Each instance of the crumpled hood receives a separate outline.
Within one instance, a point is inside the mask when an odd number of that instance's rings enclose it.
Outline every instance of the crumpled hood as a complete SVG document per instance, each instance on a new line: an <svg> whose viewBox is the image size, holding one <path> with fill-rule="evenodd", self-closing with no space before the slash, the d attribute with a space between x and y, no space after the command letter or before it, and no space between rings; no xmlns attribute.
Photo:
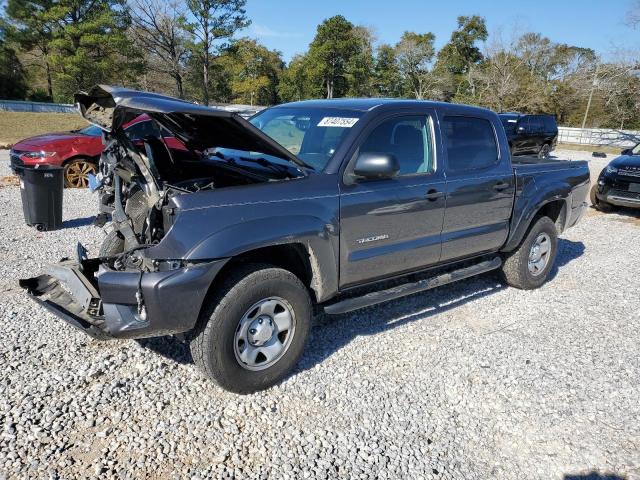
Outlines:
<svg viewBox="0 0 640 480"><path fill-rule="evenodd" d="M74 95L75 102L84 118L106 131L116 133L128 122L141 114L145 113L177 138L190 150L201 152L214 147L260 152L290 161L300 166L307 166L304 162L238 114L194 104L177 99L153 93L136 91L112 86L99 85L92 88L88 93L81 92Z"/></svg>

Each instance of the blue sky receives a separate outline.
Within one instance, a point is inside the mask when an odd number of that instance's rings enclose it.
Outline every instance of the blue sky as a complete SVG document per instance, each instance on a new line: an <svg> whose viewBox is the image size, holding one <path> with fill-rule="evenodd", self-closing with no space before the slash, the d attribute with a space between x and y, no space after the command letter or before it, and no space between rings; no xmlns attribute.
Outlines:
<svg viewBox="0 0 640 480"><path fill-rule="evenodd" d="M515 32L536 31L557 42L592 48L607 59L615 49L636 47L640 46L640 30L633 30L624 25L624 16L632 4L632 0L585 0L581 1L543 0L492 0L478 1L446 0L442 1L418 0L248 0L246 10L253 23L243 34L258 39L269 48L280 50L287 61L296 53L303 53L315 34L316 27L323 19L340 13L355 24L372 27L379 42L395 44L406 29L420 33L431 31L436 35L436 47L440 46L448 41L451 32L456 26L457 15L479 14L486 18L490 34L501 30L504 38L509 38Z"/></svg>

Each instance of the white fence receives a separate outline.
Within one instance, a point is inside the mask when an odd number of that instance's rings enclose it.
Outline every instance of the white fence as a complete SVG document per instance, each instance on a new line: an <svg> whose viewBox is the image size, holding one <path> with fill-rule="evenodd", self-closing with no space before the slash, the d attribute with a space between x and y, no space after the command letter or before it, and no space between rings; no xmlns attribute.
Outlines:
<svg viewBox="0 0 640 480"><path fill-rule="evenodd" d="M68 104L49 103L41 102L17 101L13 100L0 100L0 111L27 112L35 112L42 113L40 112L63 113L73 113L77 112L73 104Z"/></svg>
<svg viewBox="0 0 640 480"><path fill-rule="evenodd" d="M565 127L559 127L558 143L562 143L600 146L610 146L624 148L633 147L640 142L640 131L608 129L588 129Z"/></svg>
<svg viewBox="0 0 640 480"><path fill-rule="evenodd" d="M78 113L73 104L63 104L39 102L20 101L10 100L0 100L0 111L25 112L39 112L62 113ZM267 107L233 104L220 104L218 105L211 105L211 107L237 113L244 117L248 117Z"/></svg>

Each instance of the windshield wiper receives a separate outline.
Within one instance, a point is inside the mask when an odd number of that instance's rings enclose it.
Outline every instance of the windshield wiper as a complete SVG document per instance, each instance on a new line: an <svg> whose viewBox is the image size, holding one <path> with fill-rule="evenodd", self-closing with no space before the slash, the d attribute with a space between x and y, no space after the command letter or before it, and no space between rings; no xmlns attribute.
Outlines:
<svg viewBox="0 0 640 480"><path fill-rule="evenodd" d="M243 161L257 164L266 168L270 168L277 173L281 174L283 173L292 178L289 167L275 163L271 162L263 157L255 158L248 157L242 156L237 157ZM238 163L234 157L227 156L220 152L215 152L213 155L223 160L232 165L242 168Z"/></svg>

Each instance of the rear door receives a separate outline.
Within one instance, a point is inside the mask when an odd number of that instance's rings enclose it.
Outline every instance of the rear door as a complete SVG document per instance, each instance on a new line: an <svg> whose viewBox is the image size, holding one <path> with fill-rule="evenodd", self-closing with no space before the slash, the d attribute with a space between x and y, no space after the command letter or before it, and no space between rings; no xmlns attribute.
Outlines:
<svg viewBox="0 0 640 480"><path fill-rule="evenodd" d="M507 239L515 189L514 175L508 158L504 158L498 146L497 133L492 122L487 118L472 116L444 115L440 121L442 139L446 156L447 195L446 206L442 235L442 261L452 260L498 250Z"/></svg>
<svg viewBox="0 0 640 480"><path fill-rule="evenodd" d="M340 237L340 287L355 285L380 278L420 269L438 262L441 254L441 233L445 203L444 198L445 182L443 169L439 167L435 147L439 140L434 127L434 111L426 109L387 116L375 122L361 136L349 165L354 163L360 153L388 153L397 157L401 168L397 177L391 179L347 181L341 188L340 205L341 228Z"/></svg>

